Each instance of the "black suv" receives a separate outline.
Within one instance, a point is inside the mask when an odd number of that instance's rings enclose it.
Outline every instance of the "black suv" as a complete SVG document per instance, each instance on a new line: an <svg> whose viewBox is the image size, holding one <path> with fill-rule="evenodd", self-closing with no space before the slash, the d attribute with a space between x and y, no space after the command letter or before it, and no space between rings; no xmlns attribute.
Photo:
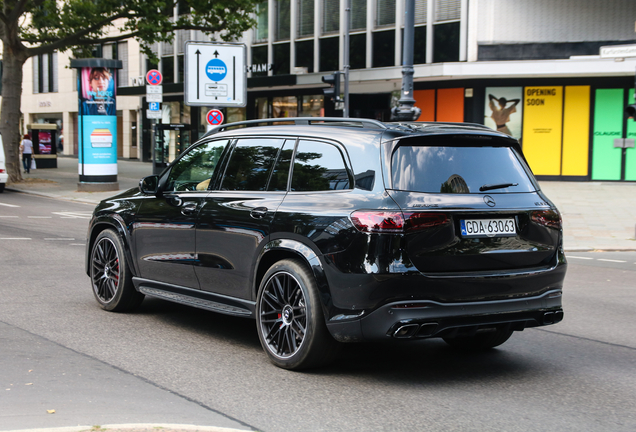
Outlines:
<svg viewBox="0 0 636 432"><path fill-rule="evenodd" d="M143 178L138 187L101 202L95 210L88 232L86 267L96 299L104 310L123 311L137 307L146 295L230 315L255 318L259 338L272 363L284 368L298 369L321 365L334 357L340 342L442 337L449 345L464 349L486 349L502 344L516 331L562 321L562 286L566 271L560 214L536 183L516 140L480 125L439 123L386 123L363 119L300 118L250 121L225 125L212 130L171 163L161 175Z"/></svg>

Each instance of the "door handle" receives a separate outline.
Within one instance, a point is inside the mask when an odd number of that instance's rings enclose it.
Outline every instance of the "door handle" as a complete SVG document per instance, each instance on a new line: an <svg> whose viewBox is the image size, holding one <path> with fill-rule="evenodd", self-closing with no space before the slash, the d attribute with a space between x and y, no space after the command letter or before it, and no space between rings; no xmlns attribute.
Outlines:
<svg viewBox="0 0 636 432"><path fill-rule="evenodd" d="M189 203L185 203L181 209L181 213L184 215L191 215L195 213L197 209L197 204L193 202L187 202Z"/></svg>
<svg viewBox="0 0 636 432"><path fill-rule="evenodd" d="M260 219L266 216L268 209L267 207L258 207L251 210L250 215L252 218L256 219Z"/></svg>

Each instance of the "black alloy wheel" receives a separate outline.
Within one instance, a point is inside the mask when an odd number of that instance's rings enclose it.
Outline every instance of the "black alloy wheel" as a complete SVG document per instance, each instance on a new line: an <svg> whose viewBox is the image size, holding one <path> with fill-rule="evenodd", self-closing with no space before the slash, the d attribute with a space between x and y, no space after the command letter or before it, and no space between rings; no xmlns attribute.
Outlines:
<svg viewBox="0 0 636 432"><path fill-rule="evenodd" d="M324 365L335 357L338 344L329 334L325 324L315 281L313 277L302 263L296 260L282 260L271 267L263 278L257 301L257 329L262 346L273 363L282 368L296 370Z"/></svg>
<svg viewBox="0 0 636 432"><path fill-rule="evenodd" d="M124 311L136 308L143 301L144 295L136 291L133 285L131 275L125 257L122 242L117 233L112 230L108 229L99 234L92 247L90 265L90 274L94 296L103 309L111 311Z"/></svg>

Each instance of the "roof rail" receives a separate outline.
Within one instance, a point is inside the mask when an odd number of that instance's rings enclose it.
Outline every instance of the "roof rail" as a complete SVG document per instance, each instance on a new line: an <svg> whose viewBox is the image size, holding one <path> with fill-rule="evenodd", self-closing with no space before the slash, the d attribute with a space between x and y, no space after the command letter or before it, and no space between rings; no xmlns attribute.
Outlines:
<svg viewBox="0 0 636 432"><path fill-rule="evenodd" d="M205 135L210 135L233 128L244 127L271 126L277 124L288 124L292 122L296 125L310 125L314 124L323 125L328 124L332 126L354 126L371 129L387 129L386 125L379 121L370 119L358 118L326 117L291 117L289 118L261 119L249 120L221 125L213 128Z"/></svg>

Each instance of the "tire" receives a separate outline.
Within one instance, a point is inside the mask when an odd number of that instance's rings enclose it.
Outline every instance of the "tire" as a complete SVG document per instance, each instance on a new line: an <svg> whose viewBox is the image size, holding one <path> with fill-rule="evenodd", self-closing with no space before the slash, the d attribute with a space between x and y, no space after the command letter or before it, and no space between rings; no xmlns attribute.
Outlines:
<svg viewBox="0 0 636 432"><path fill-rule="evenodd" d="M331 336L326 327L316 282L313 276L301 261L293 259L286 259L273 264L263 278L258 292L256 314L257 330L261 344L272 363L279 367L290 370L299 370L322 366L333 360L337 355L339 344Z"/></svg>
<svg viewBox="0 0 636 432"><path fill-rule="evenodd" d="M497 329L496 331L477 334L473 336L448 338L443 338L444 341L452 347L461 350L472 351L487 350L498 346L504 343L509 339L513 332L514 331L503 328L505 329Z"/></svg>
<svg viewBox="0 0 636 432"><path fill-rule="evenodd" d="M138 307L144 299L144 295L136 291L132 282L132 277L124 251L123 243L119 235L114 230L108 229L100 233L92 246L90 258L90 277L94 295L101 308L108 311L119 312L129 311Z"/></svg>
<svg viewBox="0 0 636 432"><path fill-rule="evenodd" d="M0 193L2 193L4 191L5 187L5 183L0 183Z"/></svg>

